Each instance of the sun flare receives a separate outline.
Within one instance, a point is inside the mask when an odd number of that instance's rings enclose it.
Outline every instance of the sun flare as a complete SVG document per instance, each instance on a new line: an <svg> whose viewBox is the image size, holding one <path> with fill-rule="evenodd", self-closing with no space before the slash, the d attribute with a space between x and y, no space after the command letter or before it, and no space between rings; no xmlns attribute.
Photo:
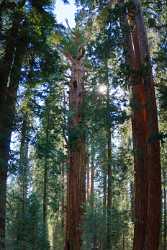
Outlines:
<svg viewBox="0 0 167 250"><path fill-rule="evenodd" d="M102 95L106 95L107 91L107 86L103 84L102 84L98 86L98 93Z"/></svg>

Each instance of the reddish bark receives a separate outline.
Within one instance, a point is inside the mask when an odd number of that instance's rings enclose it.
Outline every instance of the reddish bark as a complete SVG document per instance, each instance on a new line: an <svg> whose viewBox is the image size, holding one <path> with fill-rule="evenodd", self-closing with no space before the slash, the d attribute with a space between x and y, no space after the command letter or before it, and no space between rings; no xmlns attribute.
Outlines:
<svg viewBox="0 0 167 250"><path fill-rule="evenodd" d="M131 77L132 89L132 110L133 108L132 121L133 140L134 148L134 161L135 183L135 218L134 241L134 249L139 250L144 249L146 222L147 200L147 174L146 176L147 170L147 148L146 144L147 136L147 122L146 101L146 97L144 91L143 79L138 75L141 67L140 58L140 53L137 34L136 29L134 29L131 36L131 46L133 46L132 50L131 59L131 66L134 71L134 75Z"/></svg>
<svg viewBox="0 0 167 250"><path fill-rule="evenodd" d="M134 241L133 250L158 250L159 240L160 222L161 178L160 155L160 145L158 139L158 128L157 111L155 93L154 84L151 67L147 36L144 25L143 17L139 0L132 0L128 7L127 14L124 13L121 18L121 24L123 28L127 54L126 55L126 62L130 65L131 71L132 69L130 80L133 101L132 104L132 125L134 149L134 160L135 182L135 218ZM124 4L124 0L119 0L119 4ZM129 31L126 30L128 26Z"/></svg>
<svg viewBox="0 0 167 250"><path fill-rule="evenodd" d="M137 0L133 0L131 8L129 8L128 13L129 24L131 29L130 34L130 56L131 60L129 60L131 67L136 73L131 77L133 101L133 108L132 125L134 142L135 164L135 220L134 243L133 250L158 250L159 241L160 223L161 176L160 157L160 147L158 139L158 129L157 110L154 85L151 68L150 58L148 46L148 42L141 10L140 2Z"/></svg>
<svg viewBox="0 0 167 250"><path fill-rule="evenodd" d="M68 195L67 202L67 208L66 229L65 250L81 250L82 223L82 219L84 208L86 188L85 186L86 166L85 161L86 159L85 142L83 126L83 119L84 89L84 85L83 81L84 71L82 63L82 57L78 57L77 59L73 59L70 55L70 59L72 64L72 75L70 85L70 92L69 101L71 116L69 123L69 165L68 176L67 191Z"/></svg>

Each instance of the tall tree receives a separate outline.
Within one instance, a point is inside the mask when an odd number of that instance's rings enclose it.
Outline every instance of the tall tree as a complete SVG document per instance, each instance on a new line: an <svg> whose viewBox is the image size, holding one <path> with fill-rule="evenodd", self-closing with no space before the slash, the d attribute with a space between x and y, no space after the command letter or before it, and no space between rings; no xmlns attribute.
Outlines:
<svg viewBox="0 0 167 250"><path fill-rule="evenodd" d="M66 55L70 61L71 65L71 77L69 89L69 108L71 116L69 120L69 165L67 185L67 208L66 229L65 250L75 249L80 250L81 248L81 242L82 228L81 228L83 216L83 212L85 200L86 190L85 184L86 168L86 155L85 144L84 121L84 97L85 93L84 88L84 76L85 72L83 62L83 58L85 53L83 47L81 46L78 51L78 52L75 58L70 54Z"/></svg>
<svg viewBox="0 0 167 250"><path fill-rule="evenodd" d="M158 128L157 111L155 94L154 83L152 74L150 58L147 35L145 30L143 16L140 2L136 0L127 3L127 9L128 13L124 23L129 29L128 41L129 47L127 48L128 54L128 61L132 73L130 75L130 83L132 86L132 108L133 112L132 117L132 124L134 147L134 157L135 163L134 167L135 173L135 219L134 250L140 249L153 249L157 250L159 245L160 219L161 181L160 152L160 147L158 137ZM123 35L127 36L127 33Z"/></svg>
<svg viewBox="0 0 167 250"><path fill-rule="evenodd" d="M0 141L0 194L0 248L5 250L5 231L6 197L6 188L7 174L9 155L10 144L10 140L14 119L15 109L16 95L20 76L22 60L26 50L27 42L27 36L25 32L24 33L26 22L24 18L23 7L26 1L20 1L15 11L13 20L12 25L8 32L8 35L6 39L6 43L4 55L0 62L0 73L1 77L0 96L0 107L1 105L0 114L0 132L1 136Z"/></svg>

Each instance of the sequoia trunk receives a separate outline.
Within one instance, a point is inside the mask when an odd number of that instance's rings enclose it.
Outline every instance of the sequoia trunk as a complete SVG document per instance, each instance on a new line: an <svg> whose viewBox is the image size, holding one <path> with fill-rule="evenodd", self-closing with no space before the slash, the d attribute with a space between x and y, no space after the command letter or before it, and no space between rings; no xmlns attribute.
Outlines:
<svg viewBox="0 0 167 250"><path fill-rule="evenodd" d="M145 29L144 24L140 1L136 0L132 0L127 7L127 14L124 12L121 18L121 22L127 54L126 55L126 63L128 63L131 71L130 76L130 82L132 94L132 129L133 133L134 155L135 187L135 220L134 241L133 250L158 250L159 240L160 222L161 178L160 155L160 147L158 139L158 128L157 111L154 84L152 74L148 45L148 41ZM124 4L124 0L119 0L119 4Z"/></svg>
<svg viewBox="0 0 167 250"><path fill-rule="evenodd" d="M85 144L84 125L83 107L84 103L84 85L83 81L84 71L82 63L82 58L72 59L72 75L70 83L69 105L70 109L71 117L69 121L69 163L68 178L67 191L68 195L67 202L67 210L66 231L65 250L81 250L82 220L83 212L84 208L86 188L85 186L86 166L85 162L86 158Z"/></svg>
<svg viewBox="0 0 167 250"><path fill-rule="evenodd" d="M157 250L159 243L160 219L161 176L160 159L160 147L158 139L158 128L157 111L154 84L152 74L148 44L140 3L138 0L133 0L128 8L128 14L126 20L124 19L129 28L129 35L125 34L123 35L127 37L129 46L128 49L128 55L127 59L131 68L131 75L130 80L132 92L132 108L133 112L132 117L132 124L134 147L134 159L135 181L135 220L134 243L133 250Z"/></svg>

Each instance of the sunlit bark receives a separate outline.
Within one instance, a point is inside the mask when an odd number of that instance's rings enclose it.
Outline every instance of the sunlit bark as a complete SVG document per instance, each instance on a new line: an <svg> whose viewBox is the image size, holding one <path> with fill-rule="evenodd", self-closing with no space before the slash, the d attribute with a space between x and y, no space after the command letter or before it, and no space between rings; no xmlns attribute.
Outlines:
<svg viewBox="0 0 167 250"><path fill-rule="evenodd" d="M122 23L126 28L124 31L124 36L126 40L127 47L126 48L127 52L126 59L131 69L130 81L132 93L132 124L134 148L134 160L135 182L135 219L134 242L133 250L157 250L159 243L160 219L161 180L160 155L160 147L158 139L158 128L157 111L154 84L152 74L148 44L140 3L138 0L132 0L127 9L127 16L125 13L122 19ZM124 2L123 1L119 1L120 4Z"/></svg>

